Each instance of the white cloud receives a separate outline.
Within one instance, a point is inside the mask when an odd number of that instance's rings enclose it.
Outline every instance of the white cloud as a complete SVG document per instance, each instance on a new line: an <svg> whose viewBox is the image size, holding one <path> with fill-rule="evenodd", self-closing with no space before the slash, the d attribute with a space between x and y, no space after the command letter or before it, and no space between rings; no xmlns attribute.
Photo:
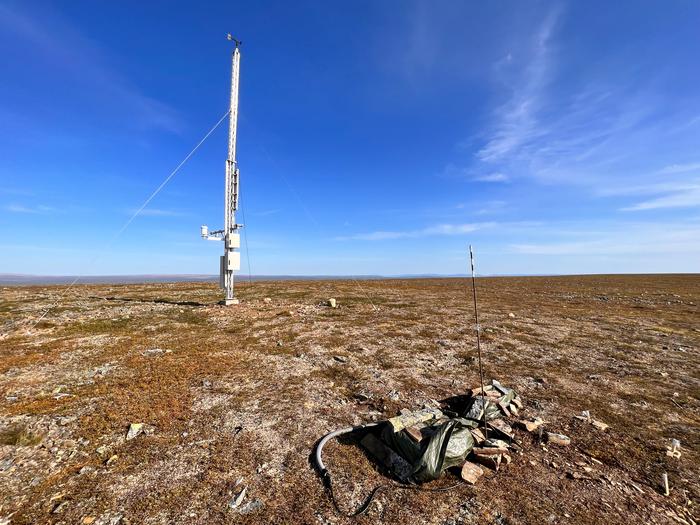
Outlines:
<svg viewBox="0 0 700 525"><path fill-rule="evenodd" d="M355 240L374 241L436 236L449 236L462 235L486 228L494 225L494 223L470 223L468 224L442 224L428 227L416 230L402 231L378 231L367 233L363 233L347 236L337 237L336 240Z"/></svg>
<svg viewBox="0 0 700 525"><path fill-rule="evenodd" d="M638 203L628 207L622 208L623 211L638 211L667 208L677 208L700 207L700 185L693 187L689 187L677 192Z"/></svg>
<svg viewBox="0 0 700 525"><path fill-rule="evenodd" d="M603 188L598 191L599 195L608 197L613 196L648 196L647 200L621 208L621 211L637 211L668 208L683 208L700 206L700 180L688 180L684 181L653 183L640 185Z"/></svg>
<svg viewBox="0 0 700 525"><path fill-rule="evenodd" d="M502 212L506 209L507 203L504 201L496 200L492 200L484 203L484 205L474 211L474 215L485 215L494 214Z"/></svg>
<svg viewBox="0 0 700 525"><path fill-rule="evenodd" d="M611 226L601 225L600 229L592 230L580 229L579 225L557 226L547 231L539 231L557 240L532 243L515 243L510 245L510 249L516 253L531 255L566 256L611 256L627 254L675 253L680 254L700 254L700 225L696 223L681 224L649 223L622 223Z"/></svg>
<svg viewBox="0 0 700 525"><path fill-rule="evenodd" d="M667 166L663 168L656 173L660 174L676 174L681 173L696 172L700 171L700 162L696 162L692 163L680 164L675 164Z"/></svg>
<svg viewBox="0 0 700 525"><path fill-rule="evenodd" d="M474 177L472 180L479 182L495 182L493 183L502 182L507 182L511 179L506 175L499 172Z"/></svg>
<svg viewBox="0 0 700 525"><path fill-rule="evenodd" d="M56 211L56 209L51 207L42 205L32 206L27 206L19 204L12 204L5 206L5 210L12 213L40 214L44 214L51 213Z"/></svg>
<svg viewBox="0 0 700 525"><path fill-rule="evenodd" d="M552 11L545 19L536 35L533 45L533 54L525 72L524 78L514 88L512 97L495 112L496 122L491 133L491 137L483 147L478 151L477 156L480 160L488 162L497 161L542 134L537 119L537 113L540 109L543 102L543 91L551 77L551 61L549 44L554 29L559 17L559 11Z"/></svg>
<svg viewBox="0 0 700 525"><path fill-rule="evenodd" d="M270 210L265 210L254 212L250 212L250 215L261 217L273 215L278 213L282 211L281 209L268 209Z"/></svg>
<svg viewBox="0 0 700 525"><path fill-rule="evenodd" d="M186 215L185 213L174 210L161 209L155 208L145 208L139 212L139 216L164 217L178 217ZM136 213L137 209L129 209L125 211L130 215Z"/></svg>
<svg viewBox="0 0 700 525"><path fill-rule="evenodd" d="M467 176L482 173L506 173L512 178L529 179L538 183L579 186L588 190L592 197L631 194L625 187L638 187L639 194L655 195L650 186L661 183L680 184L700 173L700 163L694 155L697 151L697 128L700 118L696 116L689 120L688 114L697 115L698 99L679 102L661 88L659 80L668 80L668 73L657 68L649 72L648 82L630 82L630 57L621 50L605 58L604 63L590 68L587 75L573 75L570 63L565 68L556 57L559 36L566 42L567 36L556 33L561 11L553 11L533 36L520 37L519 54L529 54L528 65L518 70L519 60L494 70L494 80L512 86L508 97L493 110L483 146L475 152L470 163L459 170L452 164L445 172ZM668 196L659 190L661 200L639 204L639 209L694 206L695 197ZM614 202L614 208L619 209L624 203Z"/></svg>

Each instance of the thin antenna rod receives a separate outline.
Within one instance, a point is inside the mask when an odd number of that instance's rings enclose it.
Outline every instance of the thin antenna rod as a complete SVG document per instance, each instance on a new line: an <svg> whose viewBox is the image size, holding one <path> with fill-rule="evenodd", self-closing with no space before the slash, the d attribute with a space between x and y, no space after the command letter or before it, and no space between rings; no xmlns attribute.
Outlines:
<svg viewBox="0 0 700 525"><path fill-rule="evenodd" d="M471 269L471 273L473 297L475 323L475 327L477 343L478 359L480 381L482 400L482 418L484 434L484 437L488 439L488 433L486 425L486 405L487 403L484 386L483 372L480 339L480 329L477 304L477 296L475 280L475 270L473 250L471 245L469 245L469 250Z"/></svg>

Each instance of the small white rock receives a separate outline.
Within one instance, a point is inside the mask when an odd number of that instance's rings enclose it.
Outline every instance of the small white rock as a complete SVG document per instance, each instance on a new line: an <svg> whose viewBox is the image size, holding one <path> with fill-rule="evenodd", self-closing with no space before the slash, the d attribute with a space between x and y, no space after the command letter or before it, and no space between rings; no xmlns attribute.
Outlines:
<svg viewBox="0 0 700 525"><path fill-rule="evenodd" d="M144 423L132 423L129 427L127 434L126 439L129 440L133 439L139 435L144 431Z"/></svg>
<svg viewBox="0 0 700 525"><path fill-rule="evenodd" d="M243 501L244 500L246 495L247 487L244 487L228 504L229 508L234 509L240 506Z"/></svg>

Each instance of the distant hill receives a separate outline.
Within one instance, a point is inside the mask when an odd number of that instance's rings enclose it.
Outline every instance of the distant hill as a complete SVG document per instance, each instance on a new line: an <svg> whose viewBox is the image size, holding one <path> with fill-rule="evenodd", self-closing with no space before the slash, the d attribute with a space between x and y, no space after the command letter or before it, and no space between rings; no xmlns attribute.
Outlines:
<svg viewBox="0 0 700 525"><path fill-rule="evenodd" d="M218 275L195 274L178 274L168 275L149 274L145 275L124 275L84 276L79 278L77 282L83 284L127 284L150 283L193 282L218 282ZM299 276L293 275L259 275L255 276L237 275L237 280L242 281L252 280L256 281L267 280L311 280L334 279L352 279L365 280L395 278L437 278L464 277L464 275L412 274L388 276L376 275L348 276L338 275ZM50 276L40 275L0 273L0 285L6 286L15 285L40 285L71 284L77 276Z"/></svg>

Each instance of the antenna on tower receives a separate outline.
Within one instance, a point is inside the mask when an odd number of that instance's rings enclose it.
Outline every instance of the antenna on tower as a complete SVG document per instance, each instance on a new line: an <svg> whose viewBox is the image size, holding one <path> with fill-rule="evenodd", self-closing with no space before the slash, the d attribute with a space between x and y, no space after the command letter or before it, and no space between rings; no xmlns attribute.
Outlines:
<svg viewBox="0 0 700 525"><path fill-rule="evenodd" d="M228 153L225 165L225 178L224 229L209 232L207 225L201 226L201 237L208 240L224 240L224 255L220 257L220 286L225 292L223 304L227 305L238 304L238 300L234 295L234 272L240 270L240 230L244 225L236 223L235 214L238 209L239 195L239 172L236 157L237 128L240 63L240 49L241 42L228 33L227 40L233 41L235 45L232 55L232 66L229 117Z"/></svg>

